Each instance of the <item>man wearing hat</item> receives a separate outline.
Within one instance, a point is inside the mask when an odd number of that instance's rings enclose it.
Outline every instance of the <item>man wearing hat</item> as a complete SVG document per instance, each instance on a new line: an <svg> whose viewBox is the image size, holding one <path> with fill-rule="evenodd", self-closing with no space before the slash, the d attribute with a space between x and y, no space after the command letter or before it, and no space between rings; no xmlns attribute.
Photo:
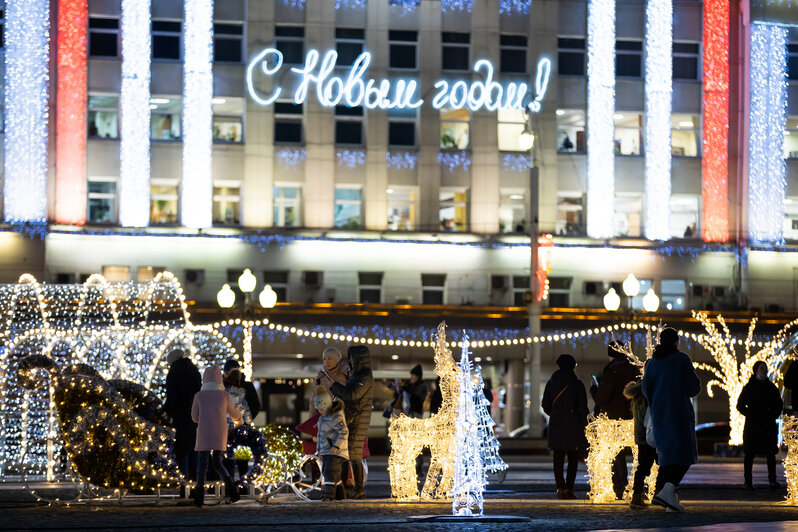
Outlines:
<svg viewBox="0 0 798 532"><path fill-rule="evenodd" d="M258 392L255 388L252 382L245 380L242 374L242 377L239 386L245 390L245 399L253 419L256 417L261 410L261 404ZM224 377L228 377L233 370L240 370L240 365L237 360L231 358L226 361L223 367L223 371Z"/></svg>
<svg viewBox="0 0 798 532"><path fill-rule="evenodd" d="M630 400L624 396L624 389L628 383L635 381L641 374L641 368L633 363L627 355L628 347L619 341L615 340L608 343L607 353L610 361L603 369L597 385L593 384L590 389L591 395L601 412L606 414L609 419L620 420L633 419ZM613 480L614 490L618 499L622 499L627 482L628 473L624 449L616 458L613 464Z"/></svg>
<svg viewBox="0 0 798 532"><path fill-rule="evenodd" d="M194 479L197 468L197 456L194 450L197 426L192 419L191 414L194 396L202 388L202 379L199 371L190 358L186 357L184 351L180 349L174 349L167 354L166 360L169 367L166 379L166 397L163 409L172 417L176 433L175 444L175 453L178 466L186 478Z"/></svg>

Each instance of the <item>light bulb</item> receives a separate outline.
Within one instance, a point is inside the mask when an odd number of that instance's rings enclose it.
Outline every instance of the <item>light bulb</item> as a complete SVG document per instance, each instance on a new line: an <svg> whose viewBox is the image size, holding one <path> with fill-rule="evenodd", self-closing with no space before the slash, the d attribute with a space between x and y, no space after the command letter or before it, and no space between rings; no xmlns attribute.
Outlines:
<svg viewBox="0 0 798 532"><path fill-rule="evenodd" d="M640 289L640 284L638 280L634 275L635 274L630 273L624 281L622 286L625 294L630 297L638 296Z"/></svg>
<svg viewBox="0 0 798 532"><path fill-rule="evenodd" d="M611 287L608 291L603 298L603 303L606 310L611 311L617 311L620 305L620 298L615 289Z"/></svg>
<svg viewBox="0 0 798 532"><path fill-rule="evenodd" d="M264 308L273 308L277 301L277 294L272 288L270 284L267 284L259 295L259 299L260 305Z"/></svg>
<svg viewBox="0 0 798 532"><path fill-rule="evenodd" d="M659 298L654 292L653 288L649 288L646 294L643 298L643 306L646 312L653 312L657 310L659 306Z"/></svg>
<svg viewBox="0 0 798 532"><path fill-rule="evenodd" d="M249 293L253 292L256 286L257 280L250 269L247 267L238 279L238 285L241 291L245 293Z"/></svg>
<svg viewBox="0 0 798 532"><path fill-rule="evenodd" d="M230 308L234 305L235 301L235 294L232 290L229 284L225 283L217 294L217 301L218 305L222 308Z"/></svg>

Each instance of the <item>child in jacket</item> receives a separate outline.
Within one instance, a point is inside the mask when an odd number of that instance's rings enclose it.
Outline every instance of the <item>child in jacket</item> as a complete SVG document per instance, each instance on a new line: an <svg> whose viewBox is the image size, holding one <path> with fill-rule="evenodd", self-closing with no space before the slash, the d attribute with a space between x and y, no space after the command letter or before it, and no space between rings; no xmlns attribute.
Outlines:
<svg viewBox="0 0 798 532"><path fill-rule="evenodd" d="M328 501L344 499L344 492L342 480L342 468L349 461L348 444L349 433L344 414L344 403L339 399L333 399L324 388L318 386L314 400L314 405L320 414L318 422L317 445L317 454L321 457L323 466L324 487L323 500Z"/></svg>

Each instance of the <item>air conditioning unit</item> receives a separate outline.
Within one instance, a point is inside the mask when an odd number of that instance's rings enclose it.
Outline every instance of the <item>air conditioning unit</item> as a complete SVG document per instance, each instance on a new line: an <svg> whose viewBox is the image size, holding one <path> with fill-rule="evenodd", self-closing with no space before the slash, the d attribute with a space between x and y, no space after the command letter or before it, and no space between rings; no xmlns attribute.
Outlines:
<svg viewBox="0 0 798 532"><path fill-rule="evenodd" d="M584 295L598 295L600 291L600 282L596 281L585 281L584 286Z"/></svg>
<svg viewBox="0 0 798 532"><path fill-rule="evenodd" d="M318 271L302 271L302 282L304 287L309 288L319 288L322 284L322 272Z"/></svg>
<svg viewBox="0 0 798 532"><path fill-rule="evenodd" d="M205 279L205 269L186 269L184 273L185 282L188 284L192 284L199 285L203 284Z"/></svg>

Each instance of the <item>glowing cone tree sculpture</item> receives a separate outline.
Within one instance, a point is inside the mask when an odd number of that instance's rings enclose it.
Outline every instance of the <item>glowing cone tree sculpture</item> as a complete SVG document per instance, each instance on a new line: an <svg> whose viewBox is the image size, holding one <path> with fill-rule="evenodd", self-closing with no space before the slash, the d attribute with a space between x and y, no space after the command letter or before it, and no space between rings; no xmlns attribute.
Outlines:
<svg viewBox="0 0 798 532"><path fill-rule="evenodd" d="M476 365L474 369L476 381L473 398L477 417L479 449L483 467L485 472L496 473L506 470L508 466L499 455L500 445L495 435L494 431L495 423L492 418L488 409L489 402L484 393L484 382L482 378L480 365Z"/></svg>

